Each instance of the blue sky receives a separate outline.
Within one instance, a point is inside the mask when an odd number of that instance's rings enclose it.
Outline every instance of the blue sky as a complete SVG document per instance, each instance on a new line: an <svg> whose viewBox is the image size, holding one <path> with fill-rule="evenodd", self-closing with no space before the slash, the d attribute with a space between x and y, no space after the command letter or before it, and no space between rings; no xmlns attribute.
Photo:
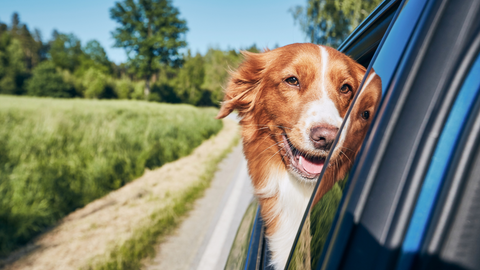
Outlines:
<svg viewBox="0 0 480 270"><path fill-rule="evenodd" d="M259 48L281 46L292 43L305 41L304 36L294 22L292 16L288 11L293 6L306 4L307 0L253 0L231 1L209 0L173 0L173 5L178 8L181 14L181 18L186 19L189 30L187 36L188 48L195 52L205 53L209 46L224 49L235 49L247 47L255 43ZM44 41L50 39L53 28L63 33L74 33L81 41L84 46L88 40L97 39L106 50L110 59L117 63L125 61L126 57L124 50L119 48L111 48L114 42L110 33L116 26L115 22L109 18L109 9L114 6L115 0L84 0L80 1L62 0L0 0L0 21L10 24L12 12L19 12L21 22L26 23L31 31L36 28L41 30Z"/></svg>

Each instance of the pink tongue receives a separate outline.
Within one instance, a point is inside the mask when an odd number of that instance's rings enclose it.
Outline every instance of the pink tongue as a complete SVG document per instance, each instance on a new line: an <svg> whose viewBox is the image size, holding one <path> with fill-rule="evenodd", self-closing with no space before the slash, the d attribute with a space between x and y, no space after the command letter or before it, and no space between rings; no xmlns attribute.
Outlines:
<svg viewBox="0 0 480 270"><path fill-rule="evenodd" d="M303 169L309 173L313 174L317 174L321 172L322 169L324 164L324 160L314 161L310 161L306 159L302 156L299 156Z"/></svg>

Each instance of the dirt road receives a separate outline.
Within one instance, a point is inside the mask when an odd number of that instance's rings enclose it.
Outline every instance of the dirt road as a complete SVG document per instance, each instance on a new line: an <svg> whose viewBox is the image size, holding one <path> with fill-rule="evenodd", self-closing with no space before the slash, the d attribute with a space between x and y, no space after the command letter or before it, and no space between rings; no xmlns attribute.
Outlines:
<svg viewBox="0 0 480 270"><path fill-rule="evenodd" d="M173 235L167 238L157 249L157 256L146 265L145 269L150 270L164 269L179 270L193 269L202 270L223 269L238 226L245 210L252 198L252 190L246 167L246 162L243 156L240 144L221 163L210 188L206 190L205 196L196 202L195 209L190 212L189 216L176 231Z"/></svg>

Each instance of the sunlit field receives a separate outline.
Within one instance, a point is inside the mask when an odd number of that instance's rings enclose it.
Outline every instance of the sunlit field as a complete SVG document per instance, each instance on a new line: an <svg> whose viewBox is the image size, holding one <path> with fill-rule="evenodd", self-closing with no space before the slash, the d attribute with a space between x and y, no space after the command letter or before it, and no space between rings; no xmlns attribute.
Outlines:
<svg viewBox="0 0 480 270"><path fill-rule="evenodd" d="M76 99L60 99L4 96L0 96L0 254L5 254L20 244L24 243L68 213L122 186L142 174L146 168L152 169L187 155L203 141L219 131L222 127L222 122L214 119L218 109L210 108L198 108L188 105L174 105L136 101L107 101Z"/></svg>

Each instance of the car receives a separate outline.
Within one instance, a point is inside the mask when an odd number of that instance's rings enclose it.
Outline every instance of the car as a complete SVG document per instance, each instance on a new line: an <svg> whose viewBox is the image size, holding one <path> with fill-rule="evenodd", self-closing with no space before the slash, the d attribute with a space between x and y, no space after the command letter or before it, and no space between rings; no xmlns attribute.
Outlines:
<svg viewBox="0 0 480 270"><path fill-rule="evenodd" d="M305 213L294 244L284 248L291 250L285 269L398 269L480 269L480 19L480 0L388 0L381 3L351 34L338 49L367 67L367 74L372 68L382 79L382 101L348 177L340 182L316 204L312 204L315 192ZM258 202L254 200L247 210L237 233L224 269L271 269L262 220L258 208ZM316 184L321 182L322 172Z"/></svg>

